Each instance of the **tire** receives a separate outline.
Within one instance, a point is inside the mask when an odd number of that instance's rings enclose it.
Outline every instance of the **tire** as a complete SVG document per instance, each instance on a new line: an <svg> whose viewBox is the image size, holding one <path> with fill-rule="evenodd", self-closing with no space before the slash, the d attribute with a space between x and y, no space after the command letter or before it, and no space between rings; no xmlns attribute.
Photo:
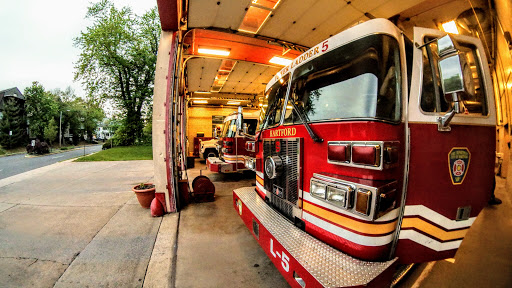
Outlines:
<svg viewBox="0 0 512 288"><path fill-rule="evenodd" d="M205 160L209 158L210 157L218 157L218 152L216 150L212 149L208 149L203 153L203 157Z"/></svg>

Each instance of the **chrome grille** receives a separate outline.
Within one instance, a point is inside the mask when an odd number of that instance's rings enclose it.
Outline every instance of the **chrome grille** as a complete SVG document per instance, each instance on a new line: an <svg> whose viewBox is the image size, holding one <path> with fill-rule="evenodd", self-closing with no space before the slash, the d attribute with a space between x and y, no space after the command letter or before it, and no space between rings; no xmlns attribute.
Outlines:
<svg viewBox="0 0 512 288"><path fill-rule="evenodd" d="M284 166L281 175L271 180L265 172L264 175L264 186L267 191L271 192L270 195L269 200L272 206L290 219L294 221L293 209L294 205L296 208L299 197L299 188L300 142L300 138L286 138L282 139L266 139L264 142L264 160L271 156L280 156ZM276 194L276 189L282 189L282 197L277 195ZM276 142L279 142L277 146L281 148L277 151L276 146Z"/></svg>

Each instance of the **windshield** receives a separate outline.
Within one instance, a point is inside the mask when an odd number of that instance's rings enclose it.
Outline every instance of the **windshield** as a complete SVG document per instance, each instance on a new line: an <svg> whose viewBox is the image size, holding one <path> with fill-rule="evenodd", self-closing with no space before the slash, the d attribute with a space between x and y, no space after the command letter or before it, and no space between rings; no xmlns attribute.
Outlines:
<svg viewBox="0 0 512 288"><path fill-rule="evenodd" d="M297 68L293 73L292 80L292 94L290 98L305 115L309 121L318 121L336 119L378 119L396 122L400 121L400 64L398 42L393 38L386 35L371 35L342 46ZM285 117L285 123L297 124L301 122L297 112L291 107L294 105L287 105Z"/></svg>
<svg viewBox="0 0 512 288"><path fill-rule="evenodd" d="M260 113L260 119L259 121L260 125L259 130L269 127L273 126L279 123L281 118L282 108L287 91L288 85L289 74L286 74L269 89L266 91L262 107Z"/></svg>
<svg viewBox="0 0 512 288"><path fill-rule="evenodd" d="M237 125L236 125L237 120L235 117L234 119L224 122L224 125L222 129L222 133L221 133L220 137L236 137Z"/></svg>

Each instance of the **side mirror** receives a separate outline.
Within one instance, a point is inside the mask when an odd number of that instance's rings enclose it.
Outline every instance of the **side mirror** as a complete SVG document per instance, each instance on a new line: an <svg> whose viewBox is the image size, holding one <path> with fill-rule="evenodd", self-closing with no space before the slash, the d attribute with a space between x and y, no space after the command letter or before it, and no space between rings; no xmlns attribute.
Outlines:
<svg viewBox="0 0 512 288"><path fill-rule="evenodd" d="M439 67L442 88L446 101L453 104L452 110L443 116L437 118L438 122L438 131L451 131L449 124L455 115L464 111L462 104L463 96L472 93L471 84L471 72L464 53L459 50L457 42L449 35L437 39L438 54L440 58L438 65Z"/></svg>
<svg viewBox="0 0 512 288"><path fill-rule="evenodd" d="M243 123L242 128L243 133L246 134L247 134L248 130L248 128L247 123Z"/></svg>
<svg viewBox="0 0 512 288"><path fill-rule="evenodd" d="M216 138L218 138L217 134L217 130L215 129L213 133L213 137Z"/></svg>

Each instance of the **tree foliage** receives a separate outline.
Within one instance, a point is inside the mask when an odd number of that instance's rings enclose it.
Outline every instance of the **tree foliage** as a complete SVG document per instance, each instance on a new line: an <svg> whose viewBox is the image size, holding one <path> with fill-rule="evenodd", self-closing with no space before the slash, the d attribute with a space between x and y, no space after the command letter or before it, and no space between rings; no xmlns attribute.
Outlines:
<svg viewBox="0 0 512 288"><path fill-rule="evenodd" d="M52 118L44 129L44 137L50 144L50 146L52 146L52 142L57 138L58 132L58 128L59 128L56 123L54 118Z"/></svg>
<svg viewBox="0 0 512 288"><path fill-rule="evenodd" d="M111 99L125 115L124 122L126 142L131 145L137 140L141 139L143 126L143 108L151 103L152 99L156 61L160 28L156 7L142 16L134 15L129 7L118 9L109 0L103 0L90 6L85 17L94 23L75 40L75 46L82 50L75 68L75 80L82 80L90 96L102 99Z"/></svg>
<svg viewBox="0 0 512 288"><path fill-rule="evenodd" d="M5 148L10 149L14 147L19 147L24 145L27 139L26 130L26 121L24 113L23 105L23 101L15 97L4 97L4 107L3 116L0 122L0 145Z"/></svg>
<svg viewBox="0 0 512 288"><path fill-rule="evenodd" d="M56 98L59 111L62 112L62 118L56 118L56 123L61 122L63 136L67 129L73 137L73 143L76 144L86 135L88 140L92 139L94 132L98 126L98 123L102 121L105 116L105 114L101 106L100 102L92 98L84 99L77 97L72 89L69 87L63 91L59 89L52 91Z"/></svg>
<svg viewBox="0 0 512 288"><path fill-rule="evenodd" d="M27 116L30 136L36 138L44 139L44 129L49 123L50 119L55 118L58 112L58 107L53 94L45 90L43 86L37 82L33 82L31 87L27 87L24 91L24 95L26 99L25 104L25 111Z"/></svg>

